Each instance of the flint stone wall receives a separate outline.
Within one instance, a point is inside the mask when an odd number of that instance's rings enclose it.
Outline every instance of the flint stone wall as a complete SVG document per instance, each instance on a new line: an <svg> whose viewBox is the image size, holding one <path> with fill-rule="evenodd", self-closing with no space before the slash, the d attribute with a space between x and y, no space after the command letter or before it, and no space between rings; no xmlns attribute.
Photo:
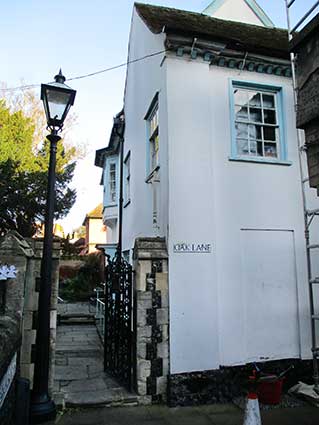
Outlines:
<svg viewBox="0 0 319 425"><path fill-rule="evenodd" d="M220 367L220 369L188 373L174 374L169 376L169 384L168 403L170 407L211 404L222 404L231 402L238 397L245 397L249 389L248 378L251 374L255 364L246 364L248 365L229 367ZM301 381L309 384L313 384L313 378L312 361L307 361L296 359L290 359L286 360L280 360L257 363L262 372L272 374L278 375L289 367L295 366L285 377L283 391L285 392L294 385Z"/></svg>

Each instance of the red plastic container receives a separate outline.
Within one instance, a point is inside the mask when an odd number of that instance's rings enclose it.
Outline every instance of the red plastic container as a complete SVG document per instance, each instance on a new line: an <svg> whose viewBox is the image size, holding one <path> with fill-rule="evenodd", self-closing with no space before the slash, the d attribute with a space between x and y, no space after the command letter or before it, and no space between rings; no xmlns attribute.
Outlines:
<svg viewBox="0 0 319 425"><path fill-rule="evenodd" d="M276 378L270 379L265 378L265 380L261 380L258 385L258 393L259 401L264 404L272 405L279 404L281 400L282 392L282 388L284 379L280 379Z"/></svg>

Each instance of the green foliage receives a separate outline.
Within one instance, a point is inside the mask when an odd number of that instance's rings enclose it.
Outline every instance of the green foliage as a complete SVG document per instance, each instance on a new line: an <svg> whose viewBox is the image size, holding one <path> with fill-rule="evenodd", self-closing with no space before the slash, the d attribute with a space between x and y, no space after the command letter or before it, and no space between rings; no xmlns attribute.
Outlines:
<svg viewBox="0 0 319 425"><path fill-rule="evenodd" d="M11 112L4 100L0 100L0 231L0 235L11 229L16 230L23 236L28 237L33 236L36 231L36 222L44 222L47 184L47 174L49 159L49 142L46 141L36 148L34 142L35 125L30 117L25 116L21 110ZM61 141L58 146L57 157L57 173L55 219L63 218L69 211L76 199L76 191L68 187L73 177L76 163L72 159L75 153L73 148L64 151Z"/></svg>
<svg viewBox="0 0 319 425"><path fill-rule="evenodd" d="M93 253L88 255L85 259L85 263L81 267L76 277L70 279L66 279L65 281L60 283L59 295L66 301L87 301L93 293L94 288L96 288L100 283L102 279L101 262L101 256Z"/></svg>
<svg viewBox="0 0 319 425"><path fill-rule="evenodd" d="M24 169L33 170L34 154L32 148L34 127L30 119L24 116L22 112L18 111L13 113L6 107L4 100L0 100L0 162L2 163L11 160L15 161L19 170Z"/></svg>
<svg viewBox="0 0 319 425"><path fill-rule="evenodd" d="M73 257L77 255L79 253L76 246L70 242L70 238L69 233L66 238L61 239L61 253L62 257Z"/></svg>

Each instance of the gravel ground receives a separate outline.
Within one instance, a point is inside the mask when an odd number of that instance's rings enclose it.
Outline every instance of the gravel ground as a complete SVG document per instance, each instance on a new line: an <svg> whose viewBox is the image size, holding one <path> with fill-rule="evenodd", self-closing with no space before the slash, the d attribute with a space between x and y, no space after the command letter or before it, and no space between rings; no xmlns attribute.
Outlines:
<svg viewBox="0 0 319 425"><path fill-rule="evenodd" d="M275 405L269 405L263 404L259 401L260 409L261 410L265 410L265 411L269 410L287 408L294 408L301 407L309 405L309 404L302 400L294 397L287 394L283 394L282 398L280 403ZM238 397L233 400L233 403L238 407L243 410L245 410L246 402L246 398L244 397Z"/></svg>

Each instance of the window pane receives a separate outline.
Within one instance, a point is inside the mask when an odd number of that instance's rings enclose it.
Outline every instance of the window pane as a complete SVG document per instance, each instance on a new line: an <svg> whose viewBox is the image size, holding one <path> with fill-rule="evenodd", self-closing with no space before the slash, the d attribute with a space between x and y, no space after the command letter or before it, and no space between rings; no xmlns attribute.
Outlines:
<svg viewBox="0 0 319 425"><path fill-rule="evenodd" d="M248 139L248 124L236 123L235 128L236 126L236 130L237 138L243 138Z"/></svg>
<svg viewBox="0 0 319 425"><path fill-rule="evenodd" d="M238 154L241 155L245 155L249 154L248 141L249 140L245 140L237 139L237 144Z"/></svg>
<svg viewBox="0 0 319 425"><path fill-rule="evenodd" d="M263 107L266 108L275 108L275 102L274 95L270 94L263 94Z"/></svg>
<svg viewBox="0 0 319 425"><path fill-rule="evenodd" d="M256 156L257 154L257 141L255 140L250 140L250 154Z"/></svg>
<svg viewBox="0 0 319 425"><path fill-rule="evenodd" d="M256 92L249 91L249 105L255 107L253 106L261 107L261 97L260 93Z"/></svg>
<svg viewBox="0 0 319 425"><path fill-rule="evenodd" d="M264 144L265 156L268 157L277 157L277 145L273 143L266 143Z"/></svg>
<svg viewBox="0 0 319 425"><path fill-rule="evenodd" d="M239 105L244 106L242 105L247 105L248 101L248 95L247 91L244 90L234 89L234 95L235 105Z"/></svg>
<svg viewBox="0 0 319 425"><path fill-rule="evenodd" d="M263 144L261 141L251 140L250 141L250 155L255 156L263 156Z"/></svg>
<svg viewBox="0 0 319 425"><path fill-rule="evenodd" d="M265 109L264 112L264 122L267 124L276 124L276 115L275 110L269 110Z"/></svg>
<svg viewBox="0 0 319 425"><path fill-rule="evenodd" d="M249 137L252 139L256 139L261 140L262 138L261 130L261 126L257 125L249 125Z"/></svg>
<svg viewBox="0 0 319 425"><path fill-rule="evenodd" d="M153 113L150 119L150 133L153 134L153 133L156 129L158 125L158 109L157 106Z"/></svg>
<svg viewBox="0 0 319 425"><path fill-rule="evenodd" d="M265 140L276 141L276 128L274 127L264 126L263 129L264 134L264 138Z"/></svg>
<svg viewBox="0 0 319 425"><path fill-rule="evenodd" d="M250 121L257 122L262 122L262 114L261 109L254 108L250 108Z"/></svg>
<svg viewBox="0 0 319 425"><path fill-rule="evenodd" d="M265 155L263 153L263 144L262 142L258 142L257 145L257 156L261 156Z"/></svg>
<svg viewBox="0 0 319 425"><path fill-rule="evenodd" d="M236 116L236 120L241 120L248 121L248 109L249 108L245 107L236 106L235 109Z"/></svg>

